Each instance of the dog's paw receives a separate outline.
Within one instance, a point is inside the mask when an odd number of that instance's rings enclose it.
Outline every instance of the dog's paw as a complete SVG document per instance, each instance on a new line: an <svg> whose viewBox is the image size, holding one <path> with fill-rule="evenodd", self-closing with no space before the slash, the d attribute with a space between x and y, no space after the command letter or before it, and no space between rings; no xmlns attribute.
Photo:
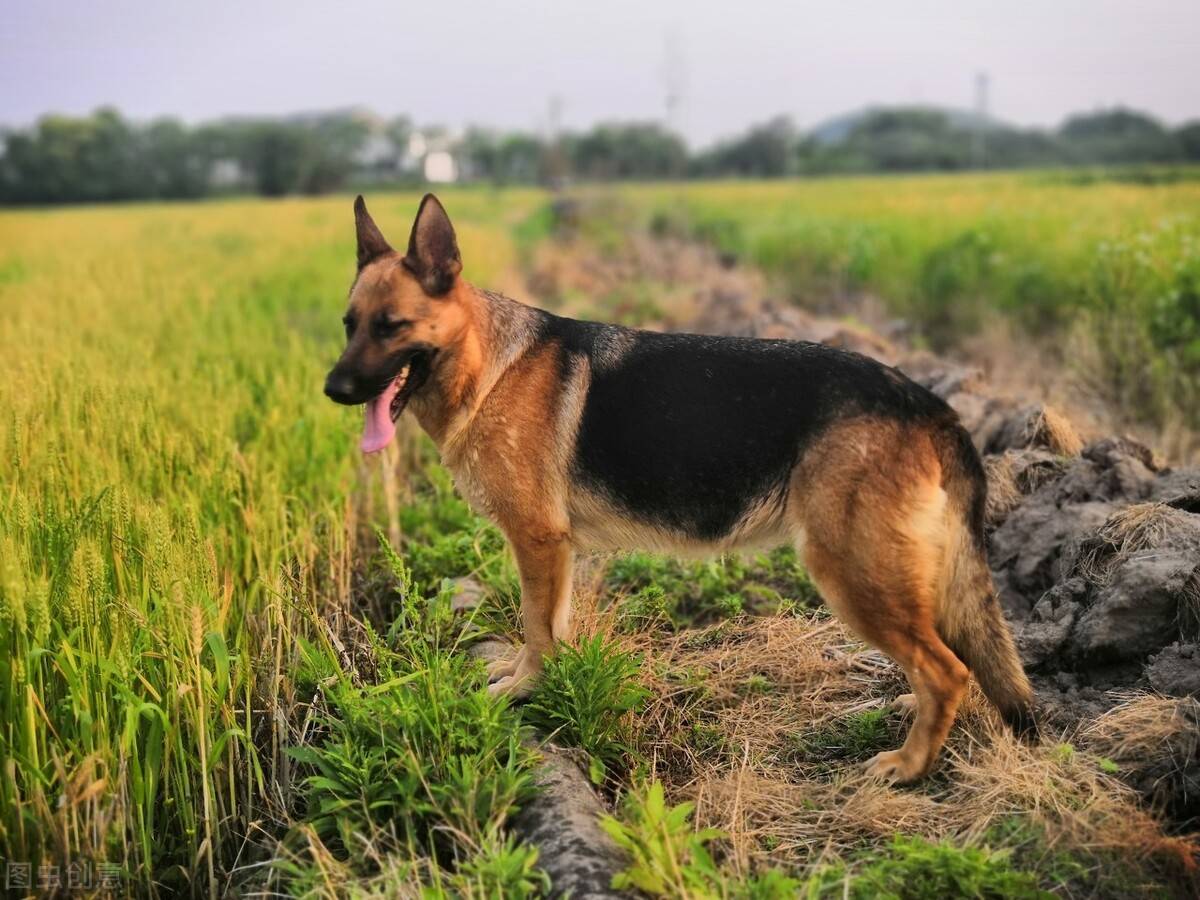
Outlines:
<svg viewBox="0 0 1200 900"><path fill-rule="evenodd" d="M917 710L917 701L915 693L908 693L897 696L890 705L891 709L899 712L906 716L912 716L916 714Z"/></svg>
<svg viewBox="0 0 1200 900"><path fill-rule="evenodd" d="M512 673L488 685L488 693L493 696L507 696L511 699L516 700L526 697L533 691L540 673L528 667L522 666Z"/></svg>
<svg viewBox="0 0 1200 900"><path fill-rule="evenodd" d="M523 662L526 654L526 645L521 645L511 655L494 660L488 664L486 671L489 684L499 681L514 674Z"/></svg>
<svg viewBox="0 0 1200 900"><path fill-rule="evenodd" d="M867 775L890 783L899 784L909 783L918 779L923 775L923 766L920 760L913 760L901 750L881 752L870 759L864 766Z"/></svg>

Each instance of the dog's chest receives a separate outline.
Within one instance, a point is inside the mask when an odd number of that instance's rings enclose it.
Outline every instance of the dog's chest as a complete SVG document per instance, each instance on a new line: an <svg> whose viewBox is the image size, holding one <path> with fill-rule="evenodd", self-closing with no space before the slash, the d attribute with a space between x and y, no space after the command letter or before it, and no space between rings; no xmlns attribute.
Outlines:
<svg viewBox="0 0 1200 900"><path fill-rule="evenodd" d="M533 475L527 453L523 453L517 428L503 416L493 413L463 433L453 446L444 448L442 456L460 494L477 514L496 520L501 507L516 497L525 495Z"/></svg>
<svg viewBox="0 0 1200 900"><path fill-rule="evenodd" d="M458 492L476 514L493 519L497 513L495 500L488 488L489 483L486 467L491 464L487 453L481 453L474 449L468 448L452 457L448 455L443 455L443 461L451 475Z"/></svg>

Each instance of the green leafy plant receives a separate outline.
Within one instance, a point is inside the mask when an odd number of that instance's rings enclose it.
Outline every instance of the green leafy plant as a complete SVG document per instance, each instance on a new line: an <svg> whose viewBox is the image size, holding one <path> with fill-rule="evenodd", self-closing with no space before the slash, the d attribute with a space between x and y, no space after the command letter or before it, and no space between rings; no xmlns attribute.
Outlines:
<svg viewBox="0 0 1200 900"><path fill-rule="evenodd" d="M626 634L672 623L671 604L664 589L659 584L647 584L628 597L619 601L617 622L620 630Z"/></svg>
<svg viewBox="0 0 1200 900"><path fill-rule="evenodd" d="M288 750L292 758L309 767L302 789L307 805L305 820L322 840L334 840L349 854L365 839L390 838L392 845L419 846L436 855L458 839L478 844L496 833L513 807L533 792L530 772L534 753L522 744L519 718L503 700L492 699L482 690L480 668L457 649L448 612L450 599L444 592L427 602L402 562L383 541L385 563L396 576L398 617L390 635L391 647L373 636L369 649L377 682L365 686L342 674L324 679L325 704L318 720L324 739Z"/></svg>
<svg viewBox="0 0 1200 900"><path fill-rule="evenodd" d="M630 755L629 715L644 702L648 691L635 681L641 664L638 657L604 642L601 636L581 640L578 646L561 645L558 653L546 661L543 677L523 711L525 720L562 743L580 747L590 755L592 780L600 784L610 768L627 761Z"/></svg>
<svg viewBox="0 0 1200 900"><path fill-rule="evenodd" d="M1008 851L974 847L957 847L948 842L932 843L920 837L897 835L882 855L874 858L851 877L849 894L853 898L891 900L933 900L937 898L975 898L979 900L1045 900L1054 896L1038 887L1037 875L1015 869Z"/></svg>
<svg viewBox="0 0 1200 900"><path fill-rule="evenodd" d="M792 548L784 546L769 553L748 557L732 553L719 559L697 562L684 562L644 552L629 553L615 559L608 568L608 581L612 587L632 593L631 600L644 591L662 591L666 599L666 611L676 624L703 624L730 618L745 612L773 612L784 608L809 607L819 604L819 595ZM643 624L631 618L625 620L626 626Z"/></svg>
<svg viewBox="0 0 1200 900"><path fill-rule="evenodd" d="M711 828L696 830L691 823L693 804L687 802L671 807L666 805L662 783L655 781L642 791L629 794L625 801L622 821L612 817L602 819L601 826L630 857L630 866L613 877L612 888L619 890L637 890L654 897L691 898L702 900L709 898L745 898L749 900L781 900L795 896L801 882L776 871L763 872L743 881L727 875L717 866L707 847L712 840L724 836L720 830Z"/></svg>
<svg viewBox="0 0 1200 900"><path fill-rule="evenodd" d="M867 710L846 716L823 727L796 737L795 742L798 751L803 757L815 761L826 761L836 759L855 759L864 757L887 747L892 740L885 710Z"/></svg>
<svg viewBox="0 0 1200 900"><path fill-rule="evenodd" d="M480 900L525 900L549 893L551 885L548 875L537 867L538 851L533 845L519 843L512 838L502 841L493 838L488 840L472 855L459 863L454 873L448 880L449 896L476 898Z"/></svg>

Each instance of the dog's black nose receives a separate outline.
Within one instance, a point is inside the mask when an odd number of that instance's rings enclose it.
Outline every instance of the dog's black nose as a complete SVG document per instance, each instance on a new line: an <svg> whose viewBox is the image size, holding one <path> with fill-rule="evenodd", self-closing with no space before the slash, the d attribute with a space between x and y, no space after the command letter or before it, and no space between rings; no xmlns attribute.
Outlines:
<svg viewBox="0 0 1200 900"><path fill-rule="evenodd" d="M326 395L332 400L338 403L349 405L356 403L356 389L355 380L351 376L334 371L329 374L326 381L324 390Z"/></svg>

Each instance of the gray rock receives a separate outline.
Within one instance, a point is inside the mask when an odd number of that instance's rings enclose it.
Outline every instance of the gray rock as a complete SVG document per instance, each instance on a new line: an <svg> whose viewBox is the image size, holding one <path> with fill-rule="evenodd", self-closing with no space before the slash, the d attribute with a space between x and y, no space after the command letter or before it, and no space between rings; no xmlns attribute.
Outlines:
<svg viewBox="0 0 1200 900"><path fill-rule="evenodd" d="M991 558L1002 605L1012 618L1027 618L1032 603L1064 576L1060 564L1064 548L1103 523L1114 510L1116 505L1103 502L1066 503L1060 506L1056 497L1058 481L1040 489L1014 510L992 536Z"/></svg>
<svg viewBox="0 0 1200 900"><path fill-rule="evenodd" d="M1114 569L1108 582L1092 591L1092 605L1080 616L1070 640L1070 654L1088 665L1143 659L1179 636L1177 617L1187 582L1196 566L1196 556L1181 550L1160 549L1139 554L1122 562Z"/></svg>
<svg viewBox="0 0 1200 900"><path fill-rule="evenodd" d="M1080 455L1106 468L1111 467L1124 458L1131 457L1154 473L1160 468L1152 450L1143 444L1127 436L1110 436L1092 442L1083 448Z"/></svg>
<svg viewBox="0 0 1200 900"><path fill-rule="evenodd" d="M1073 578L1057 585L1045 593L1032 610L1028 619L1013 628L1019 653L1025 665L1031 668L1059 668L1064 659L1062 653L1082 608L1088 589L1087 583L1082 578ZM1060 684L1065 690L1066 685Z"/></svg>
<svg viewBox="0 0 1200 900"><path fill-rule="evenodd" d="M1161 693L1173 696L1192 696L1200 699L1200 645L1175 643L1167 647L1151 659L1146 669L1146 675L1152 687Z"/></svg>
<svg viewBox="0 0 1200 900"><path fill-rule="evenodd" d="M1165 470L1156 480L1152 488L1148 499L1164 503L1175 508L1188 512L1200 514L1200 469L1194 468Z"/></svg>
<svg viewBox="0 0 1200 900"><path fill-rule="evenodd" d="M540 789L538 796L523 807L511 822L513 831L539 848L538 864L550 876L554 896L569 896L575 900L596 900L628 896L611 888L611 880L627 863L623 853L599 825L599 818L605 811L585 775L567 755L552 747L543 747L543 759L536 772L535 779Z"/></svg>

